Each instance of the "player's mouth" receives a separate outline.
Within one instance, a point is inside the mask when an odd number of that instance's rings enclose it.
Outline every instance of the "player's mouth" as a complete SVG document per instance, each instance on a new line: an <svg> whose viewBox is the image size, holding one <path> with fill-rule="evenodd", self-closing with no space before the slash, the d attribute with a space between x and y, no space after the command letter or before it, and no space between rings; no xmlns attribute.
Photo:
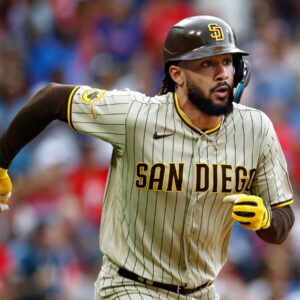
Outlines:
<svg viewBox="0 0 300 300"><path fill-rule="evenodd" d="M227 98L229 97L230 88L227 84L223 84L218 86L214 88L213 88L211 92L219 99L220 99L224 100L222 99Z"/></svg>

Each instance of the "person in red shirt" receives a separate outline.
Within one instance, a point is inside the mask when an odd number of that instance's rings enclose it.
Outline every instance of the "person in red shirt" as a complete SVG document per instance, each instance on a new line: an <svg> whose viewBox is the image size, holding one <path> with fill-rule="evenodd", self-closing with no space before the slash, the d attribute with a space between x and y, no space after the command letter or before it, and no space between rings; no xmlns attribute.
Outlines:
<svg viewBox="0 0 300 300"><path fill-rule="evenodd" d="M80 148L81 152L81 159L80 164L76 167L68 174L67 179L71 191L79 201L79 205L84 218L90 221L92 225L99 226L101 217L102 205L103 198L108 171L108 167L98 162L96 154L97 148L90 140L85 140L81 144Z"/></svg>

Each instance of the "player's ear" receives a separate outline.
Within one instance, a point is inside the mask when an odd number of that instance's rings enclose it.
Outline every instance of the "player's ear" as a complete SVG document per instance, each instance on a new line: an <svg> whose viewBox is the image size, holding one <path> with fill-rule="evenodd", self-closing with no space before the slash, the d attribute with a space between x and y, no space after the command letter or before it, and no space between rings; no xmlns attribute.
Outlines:
<svg viewBox="0 0 300 300"><path fill-rule="evenodd" d="M174 82L175 82L177 86L182 86L184 83L184 75L181 68L179 66L175 65L171 65L169 68L169 72L170 76Z"/></svg>

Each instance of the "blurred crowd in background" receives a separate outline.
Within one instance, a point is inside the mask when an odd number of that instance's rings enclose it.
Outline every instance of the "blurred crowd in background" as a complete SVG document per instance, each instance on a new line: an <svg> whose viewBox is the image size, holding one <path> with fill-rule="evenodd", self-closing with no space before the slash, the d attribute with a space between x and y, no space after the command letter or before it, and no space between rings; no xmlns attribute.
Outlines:
<svg viewBox="0 0 300 300"><path fill-rule="evenodd" d="M235 29L239 47L251 53L248 58L252 66L252 75L250 83L242 99L242 103L264 110L273 121L287 159L295 196L294 209L296 217L296 223L287 241L279 247L262 243L255 234L235 225L230 245L228 262L216 283L222 300L300 300L300 207L299 203L300 183L300 0L123 0L0 0L0 134L5 129L18 110L40 89L49 82L73 84L85 84L106 89L131 89L154 95L158 93L163 73L161 50L166 33L174 23L186 17L198 14L211 14L225 19ZM0 300L84 300L93 299L93 285L101 265L101 256L98 245L98 234L103 196L112 147L104 142L82 136L68 128L67 124L55 122L20 152L8 170L13 182L13 195L10 201L10 211L0 215Z"/></svg>

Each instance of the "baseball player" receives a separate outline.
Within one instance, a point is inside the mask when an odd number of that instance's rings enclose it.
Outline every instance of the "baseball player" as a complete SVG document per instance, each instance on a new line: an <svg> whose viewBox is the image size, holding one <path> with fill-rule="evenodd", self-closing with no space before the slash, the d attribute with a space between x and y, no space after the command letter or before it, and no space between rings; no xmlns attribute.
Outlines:
<svg viewBox="0 0 300 300"><path fill-rule="evenodd" d="M0 176L1 210L8 210L8 200L12 187L7 170L16 153L55 119L67 122L76 131L102 139L112 144L114 149L106 189L100 233L100 248L104 256L103 265L95 284L95 299L220 299L214 287L214 281L226 261L228 245L233 223L237 222L242 226L257 233L258 237L269 243L280 244L285 240L295 221L291 205L293 198L286 162L271 121L263 112L238 103L250 75L250 64L242 58L248 54L237 47L233 29L221 19L210 16L195 16L183 20L173 26L167 35L163 51L165 74L160 95L151 97L135 91L111 91L85 86L74 86L50 84L35 95L10 124L0 141Z"/></svg>

